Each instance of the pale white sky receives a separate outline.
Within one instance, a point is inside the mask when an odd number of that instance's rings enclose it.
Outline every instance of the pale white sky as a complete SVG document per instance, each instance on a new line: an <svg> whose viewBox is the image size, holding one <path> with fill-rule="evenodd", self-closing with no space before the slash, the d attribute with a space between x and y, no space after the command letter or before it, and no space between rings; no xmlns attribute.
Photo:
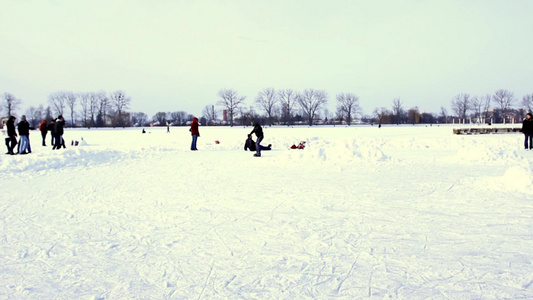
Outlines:
<svg viewBox="0 0 533 300"><path fill-rule="evenodd" d="M0 0L0 93L9 92L22 100L24 110L31 105L47 104L49 94L62 90L78 92L124 90L132 99L130 110L146 112L150 118L157 112L183 110L195 115L201 115L203 108L218 101L217 91L224 88L234 89L247 98L247 106L251 106L258 92L267 87L301 90L308 88L325 90L329 96L329 111L334 112L336 105L335 96L343 91L358 94L364 112L370 114L377 107L391 107L393 99L399 97L406 108L417 106L423 111L438 113L442 105L450 111L450 101L457 94L485 95L499 89L510 89L518 99L533 92L533 0L390 0L377 1L339 0L322 1L280 0L214 0L210 1L146 0Z"/></svg>

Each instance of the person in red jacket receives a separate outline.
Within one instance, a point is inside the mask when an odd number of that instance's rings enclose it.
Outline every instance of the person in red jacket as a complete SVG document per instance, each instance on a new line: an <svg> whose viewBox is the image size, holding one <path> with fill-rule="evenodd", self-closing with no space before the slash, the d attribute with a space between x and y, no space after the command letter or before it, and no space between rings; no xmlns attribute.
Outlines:
<svg viewBox="0 0 533 300"><path fill-rule="evenodd" d="M46 145L45 141L46 137L48 131L47 124L46 120L42 120L41 125L40 123L39 129L41 133L42 137L42 146L46 146Z"/></svg>
<svg viewBox="0 0 533 300"><path fill-rule="evenodd" d="M191 132L192 138L191 150L193 151L197 151L198 150L196 145L197 143L197 139L200 135L198 126L199 128L198 118L194 117L192 123L191 122L191 127L189 131Z"/></svg>

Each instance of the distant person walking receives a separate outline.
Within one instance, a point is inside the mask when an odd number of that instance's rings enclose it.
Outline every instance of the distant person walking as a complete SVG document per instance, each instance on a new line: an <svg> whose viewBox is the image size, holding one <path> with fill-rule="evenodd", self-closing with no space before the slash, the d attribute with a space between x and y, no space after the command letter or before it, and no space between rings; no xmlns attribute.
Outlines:
<svg viewBox="0 0 533 300"><path fill-rule="evenodd" d="M65 120L62 115L59 115L56 121L55 126L55 143L53 149L60 149L61 147L66 148L65 143L63 138L64 130Z"/></svg>
<svg viewBox="0 0 533 300"><path fill-rule="evenodd" d="M15 123L16 117L12 116L10 116L6 124L7 126L7 135L9 139L8 153L7 154L13 155L15 154L13 150L17 144L17 136L15 127Z"/></svg>
<svg viewBox="0 0 533 300"><path fill-rule="evenodd" d="M197 151L197 140L200 135L199 131L199 127L198 118L194 117L189 131L191 132L192 139L191 148L192 151Z"/></svg>
<svg viewBox="0 0 533 300"><path fill-rule="evenodd" d="M255 145L256 147L256 153L253 155L256 157L261 157L261 151L262 147L260 144L264 137L262 128L258 122L254 122L254 127L251 133L250 131L250 135L251 134L255 133L256 137L257 137Z"/></svg>
<svg viewBox="0 0 533 300"><path fill-rule="evenodd" d="M531 113L527 113L522 126L521 132L524 133L525 138L524 145L525 149L528 150L526 149L532 150L533 148L533 114Z"/></svg>
<svg viewBox="0 0 533 300"><path fill-rule="evenodd" d="M45 139L46 141L46 136L48 131L47 124L46 120L42 120L41 124L39 125L39 129L41 133L42 139L42 146L46 146Z"/></svg>
<svg viewBox="0 0 533 300"><path fill-rule="evenodd" d="M21 121L17 124L19 135L19 154L27 154L31 153L31 147L29 137L30 124L28 122L25 115L21 116Z"/></svg>
<svg viewBox="0 0 533 300"><path fill-rule="evenodd" d="M51 139L51 146L54 147L55 145L55 121L53 118L48 125L47 128L48 131L50 131Z"/></svg>

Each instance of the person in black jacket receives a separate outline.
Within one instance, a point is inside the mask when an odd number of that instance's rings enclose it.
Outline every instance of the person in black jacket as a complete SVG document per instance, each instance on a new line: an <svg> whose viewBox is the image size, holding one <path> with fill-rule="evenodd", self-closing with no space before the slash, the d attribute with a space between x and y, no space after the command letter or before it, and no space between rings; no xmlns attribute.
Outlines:
<svg viewBox="0 0 533 300"><path fill-rule="evenodd" d="M29 137L29 132L31 128L29 123L27 120L25 115L21 116L21 121L17 124L19 135L19 146L18 150L19 154L27 154L31 153L31 147Z"/></svg>
<svg viewBox="0 0 533 300"><path fill-rule="evenodd" d="M261 146L260 144L264 137L262 128L258 122L254 122L254 127L250 135L254 133L256 133L255 134L257 138L255 143L256 149L256 153L253 155L256 157L260 157L261 155Z"/></svg>
<svg viewBox="0 0 533 300"><path fill-rule="evenodd" d="M54 133L55 133L55 143L53 149L60 149L61 147L66 148L63 137L65 121L62 115L59 115L56 121Z"/></svg>
<svg viewBox="0 0 533 300"><path fill-rule="evenodd" d="M527 113L525 118L523 122L521 132L524 133L525 138L524 145L525 149L528 150L526 149L532 150L533 146L533 114L531 113Z"/></svg>
<svg viewBox="0 0 533 300"><path fill-rule="evenodd" d="M245 142L244 149L246 152L249 148L250 151L256 151L256 142L252 139L252 135L248 133L248 137L246 141ZM269 144L268 147L265 147L261 145L261 151L266 150L271 150L271 144Z"/></svg>
<svg viewBox="0 0 533 300"><path fill-rule="evenodd" d="M6 124L7 126L7 135L9 139L8 152L7 154L14 155L13 149L14 149L17 144L17 136L15 128L15 123L16 117L12 116L11 115ZM7 141L6 144L7 146Z"/></svg>

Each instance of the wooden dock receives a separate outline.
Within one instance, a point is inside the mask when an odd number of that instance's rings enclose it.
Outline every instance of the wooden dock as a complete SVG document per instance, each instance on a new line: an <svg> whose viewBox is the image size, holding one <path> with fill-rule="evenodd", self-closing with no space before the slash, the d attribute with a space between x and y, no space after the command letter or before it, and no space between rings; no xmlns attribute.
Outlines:
<svg viewBox="0 0 533 300"><path fill-rule="evenodd" d="M521 129L521 127L514 126L512 127L485 127L463 128L455 128L453 129L453 133L458 135L463 134L496 134L501 133L520 133Z"/></svg>

